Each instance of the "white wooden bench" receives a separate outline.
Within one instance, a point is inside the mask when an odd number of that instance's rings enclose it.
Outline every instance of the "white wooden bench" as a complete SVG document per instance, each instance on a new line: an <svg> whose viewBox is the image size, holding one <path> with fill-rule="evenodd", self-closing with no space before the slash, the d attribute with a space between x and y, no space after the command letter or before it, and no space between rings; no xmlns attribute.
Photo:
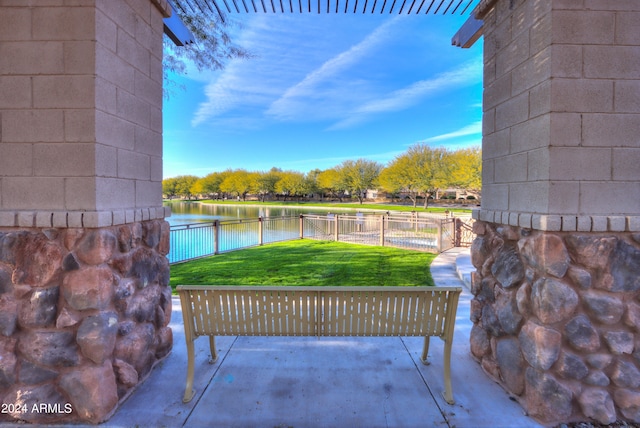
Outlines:
<svg viewBox="0 0 640 428"><path fill-rule="evenodd" d="M421 360L426 365L430 336L437 336L444 340L444 372L445 390L442 395L449 404L454 404L451 385L450 370L451 349L458 301L461 287L301 287L243 286L183 286L177 287L181 302L188 359L187 377L183 402L189 402L194 396L193 384L194 374L194 340L200 336L210 336L211 364L218 359L214 336L425 336Z"/></svg>

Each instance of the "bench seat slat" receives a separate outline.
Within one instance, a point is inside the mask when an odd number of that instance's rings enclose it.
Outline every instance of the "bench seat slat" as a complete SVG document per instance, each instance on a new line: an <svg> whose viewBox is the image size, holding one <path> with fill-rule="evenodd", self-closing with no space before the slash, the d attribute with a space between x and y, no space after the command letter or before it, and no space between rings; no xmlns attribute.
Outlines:
<svg viewBox="0 0 640 428"><path fill-rule="evenodd" d="M220 294L216 300L217 304L219 300L220 307L220 317L222 321L221 326L226 335L234 334L235 333L232 328L232 324L231 319L233 316L229 302L230 294Z"/></svg>
<svg viewBox="0 0 640 428"><path fill-rule="evenodd" d="M394 329L393 333L398 335L402 335L403 317L403 312L407 312L404 307L405 302L404 295L399 296L397 295L393 297L395 297L396 312L394 318Z"/></svg>
<svg viewBox="0 0 640 428"><path fill-rule="evenodd" d="M403 329L404 335L414 335L416 326L415 321L415 314L417 297L413 295L408 295L405 299L405 305L406 311L403 315Z"/></svg>
<svg viewBox="0 0 640 428"><path fill-rule="evenodd" d="M389 295L380 295L379 297L381 304L381 309L378 315L381 318L382 322L377 324L377 330L378 328L377 334L381 336L386 329L386 325L388 322L387 315L389 312Z"/></svg>
<svg viewBox="0 0 640 428"><path fill-rule="evenodd" d="M446 314L447 302L445 296L441 295L437 296L438 300L436 308L437 318L437 325L435 333L441 334L444 330L445 312Z"/></svg>
<svg viewBox="0 0 640 428"><path fill-rule="evenodd" d="M390 298L388 310L389 321L387 325L387 329L381 334L386 336L388 331L392 333L395 332L395 328L397 320L398 314L398 304L397 297L392 291L389 297Z"/></svg>
<svg viewBox="0 0 640 428"><path fill-rule="evenodd" d="M197 322L196 327L198 330L207 331L207 326L209 318L204 315L209 312L206 306L206 299L207 295L200 295L196 295L197 303L194 307L195 315Z"/></svg>
<svg viewBox="0 0 640 428"><path fill-rule="evenodd" d="M258 298L254 295L249 295L250 303L250 317L252 330L252 335L259 335L259 331L260 331L259 327L258 314Z"/></svg>
<svg viewBox="0 0 640 428"><path fill-rule="evenodd" d="M287 316L286 323L287 321L287 326L286 330L292 332L292 334L297 335L298 331L295 327L296 315L296 298L300 297L294 295L287 299L287 305L286 310Z"/></svg>
<svg viewBox="0 0 640 428"><path fill-rule="evenodd" d="M251 297L249 293L245 292L240 293L240 298L242 303L242 307L240 311L242 315L242 321L244 328L245 334L250 335L252 332L251 316L250 318L251 310L250 301Z"/></svg>
<svg viewBox="0 0 640 428"><path fill-rule="evenodd" d="M371 318L372 313L375 313L374 306L376 302L374 301L368 303L362 293L358 293L357 296L358 298L354 308L352 305L351 318L356 325L356 330L362 332L366 331L367 328L371 328L373 331L374 326L375 326L372 320L369 324L367 320ZM372 298L375 299L376 295Z"/></svg>

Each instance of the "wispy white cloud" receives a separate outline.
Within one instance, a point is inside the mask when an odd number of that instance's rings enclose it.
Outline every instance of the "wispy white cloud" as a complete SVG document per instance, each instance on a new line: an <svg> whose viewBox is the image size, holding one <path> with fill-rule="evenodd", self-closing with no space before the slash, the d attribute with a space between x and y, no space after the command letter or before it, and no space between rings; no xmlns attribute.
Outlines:
<svg viewBox="0 0 640 428"><path fill-rule="evenodd" d="M252 109L261 112L276 99L294 82L304 75L309 65L301 60L305 53L308 61L313 63L313 52L317 50L309 47L309 41L304 41L300 34L304 27L287 15L267 16L258 16L247 21L237 36L237 43L256 56L248 60L238 59L230 61L224 70L213 73L196 74L195 80L210 79L204 88L205 100L199 104L192 120L192 127L214 118L222 116L229 112L240 109Z"/></svg>
<svg viewBox="0 0 640 428"><path fill-rule="evenodd" d="M355 66L374 51L378 45L388 37L392 27L397 24L400 18L396 17L381 24L358 43L330 58L317 68L308 73L302 80L287 89L282 96L273 102L265 113L279 120L294 120L298 118L308 118L307 111L309 107L313 108L315 114L322 110L331 117L335 117L345 108L340 105L349 104L349 100L353 103L353 98L367 83L357 79L345 79L344 72ZM331 103L333 108L318 109L318 101L325 104ZM350 89L348 93L344 91Z"/></svg>
<svg viewBox="0 0 640 428"><path fill-rule="evenodd" d="M326 129L333 130L350 128L385 113L408 109L435 93L481 81L482 67L480 58L463 64L459 68L435 74L430 78L411 83L397 78L398 68L393 59L384 57L382 52L388 52L393 43L406 43L406 26L415 25L404 16L366 21L352 21L358 25L348 27L342 26L334 32L327 32L323 16L258 15L247 19L237 37L237 42L258 56L249 60L232 60L223 71L198 74L192 78L201 82L209 78L204 90L205 99L199 103L191 121L192 126L208 123L230 129L242 123L240 117L252 117L251 123L265 125L270 122L334 122Z"/></svg>
<svg viewBox="0 0 640 428"><path fill-rule="evenodd" d="M327 20L337 17L276 15L264 17L260 16L247 21L238 37L238 43L257 56L249 60L232 60L223 71L214 73L190 74L192 79L199 81L209 80L204 89L205 100L200 103L192 119L192 127L219 117L217 124L224 122L228 113L236 111L263 117L268 120L280 122L293 121L309 122L332 121L345 116L358 106L372 100L377 94L377 83L368 76L371 61L377 61L381 46L402 31L402 26L397 24L407 17L384 18L378 17L366 20L344 17L339 19L355 23L351 26L335 25L336 32L326 32Z"/></svg>
<svg viewBox="0 0 640 428"><path fill-rule="evenodd" d="M447 133L427 138L418 142L422 143L426 143L437 142L454 139L461 137L472 135L478 135L482 133L482 121L478 121L471 124L452 132Z"/></svg>
<svg viewBox="0 0 640 428"><path fill-rule="evenodd" d="M348 128L369 119L372 115L403 110L413 106L433 93L445 91L451 88L475 84L482 80L482 61L480 57L474 60L463 64L459 68L439 74L432 78L419 81L408 86L391 92L387 95L361 105L352 112L349 117L334 124L328 129L333 130Z"/></svg>
<svg viewBox="0 0 640 428"><path fill-rule="evenodd" d="M269 87L264 86L249 88L243 84L244 80L234 73L235 64L232 64L222 76L213 83L206 86L205 91L206 101L199 104L198 108L192 120L192 125L195 126L204 122L208 119L224 114L240 106L249 107L260 106L269 100L274 95Z"/></svg>

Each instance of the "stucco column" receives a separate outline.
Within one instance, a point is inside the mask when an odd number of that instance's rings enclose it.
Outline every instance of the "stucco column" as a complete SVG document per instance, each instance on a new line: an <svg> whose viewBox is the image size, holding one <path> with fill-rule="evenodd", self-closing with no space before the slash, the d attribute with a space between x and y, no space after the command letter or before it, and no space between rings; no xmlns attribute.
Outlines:
<svg viewBox="0 0 640 428"><path fill-rule="evenodd" d="M0 398L10 411L0 414L0 420L26 420L32 422L99 422L106 419L161 358L171 350L172 336L168 325L171 309L168 262L169 232L161 197L162 161L162 57L163 19L169 12L166 0L63 0L42 2L0 1L0 199ZM38 412L39 402L50 406Z"/></svg>
<svg viewBox="0 0 640 428"><path fill-rule="evenodd" d="M514 395L530 415L547 424L593 419L606 424L621 419L640 423L640 195L640 3L632 1L585 0L484 0L475 11L484 22L483 179L482 208L475 212L477 237L472 248L472 260L477 270L473 277L471 350L484 369Z"/></svg>

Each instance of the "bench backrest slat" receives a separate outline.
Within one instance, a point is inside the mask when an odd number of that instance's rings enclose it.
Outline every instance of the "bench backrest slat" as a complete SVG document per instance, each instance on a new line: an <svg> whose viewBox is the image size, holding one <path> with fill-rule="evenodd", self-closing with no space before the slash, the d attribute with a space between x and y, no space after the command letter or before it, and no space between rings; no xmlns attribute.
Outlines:
<svg viewBox="0 0 640 428"><path fill-rule="evenodd" d="M448 329L454 326L451 314L455 314L460 288L456 287L293 287L179 286L183 310L192 323L190 327L195 337L203 335L300 336L446 336Z"/></svg>

